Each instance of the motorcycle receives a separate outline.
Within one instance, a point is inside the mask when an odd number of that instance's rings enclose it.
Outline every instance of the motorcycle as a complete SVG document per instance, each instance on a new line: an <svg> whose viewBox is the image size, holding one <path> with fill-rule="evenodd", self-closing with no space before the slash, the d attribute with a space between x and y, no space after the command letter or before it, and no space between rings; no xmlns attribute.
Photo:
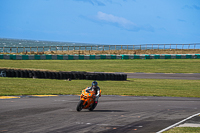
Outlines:
<svg viewBox="0 0 200 133"><path fill-rule="evenodd" d="M97 104L95 106L94 102L95 97L96 98L95 94L97 93L95 91L87 90L86 91L87 87L86 89L82 90L82 94L81 94L79 103L78 104L76 109L77 111L81 111L83 109L89 109L89 111L93 111L95 108ZM101 91L100 89L100 93L99 98L101 95Z"/></svg>

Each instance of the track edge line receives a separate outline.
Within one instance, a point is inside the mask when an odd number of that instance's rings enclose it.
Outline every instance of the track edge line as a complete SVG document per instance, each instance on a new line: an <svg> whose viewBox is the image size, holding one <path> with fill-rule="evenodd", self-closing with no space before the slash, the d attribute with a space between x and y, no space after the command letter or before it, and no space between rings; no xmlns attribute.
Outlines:
<svg viewBox="0 0 200 133"><path fill-rule="evenodd" d="M161 130L162 131L155 132L157 133L161 133L170 129L180 124L185 121L194 117L198 115L200 115L200 113L198 113L196 114L191 116L187 118L182 120L183 121L180 121L166 128Z"/></svg>

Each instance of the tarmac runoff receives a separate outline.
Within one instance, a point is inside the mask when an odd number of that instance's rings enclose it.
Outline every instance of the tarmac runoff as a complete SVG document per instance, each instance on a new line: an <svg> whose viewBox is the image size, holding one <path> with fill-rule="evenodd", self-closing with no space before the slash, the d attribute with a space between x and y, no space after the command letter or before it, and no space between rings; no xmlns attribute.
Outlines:
<svg viewBox="0 0 200 133"><path fill-rule="evenodd" d="M183 124L176 127L200 127L200 124L190 123L185 123Z"/></svg>
<svg viewBox="0 0 200 133"><path fill-rule="evenodd" d="M200 113L193 115L185 119L170 126L162 130L157 132L157 133L161 133L165 131L169 130L175 127L200 127L200 121L197 121L197 119L200 119ZM191 122L193 123L190 123L191 119L193 119L195 120ZM182 123L184 124L181 124Z"/></svg>
<svg viewBox="0 0 200 133"><path fill-rule="evenodd" d="M124 73L127 74L127 78L134 78L149 79L178 79L193 80L200 80L200 73L141 73L138 72L134 73Z"/></svg>
<svg viewBox="0 0 200 133"><path fill-rule="evenodd" d="M194 117L189 120L188 119L185 123L181 124L178 126L176 127L200 127L200 112L198 115Z"/></svg>

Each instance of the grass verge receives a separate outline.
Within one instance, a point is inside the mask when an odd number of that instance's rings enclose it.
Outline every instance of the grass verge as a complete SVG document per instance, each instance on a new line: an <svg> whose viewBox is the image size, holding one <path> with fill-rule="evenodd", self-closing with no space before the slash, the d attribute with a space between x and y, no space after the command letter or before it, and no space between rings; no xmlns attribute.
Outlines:
<svg viewBox="0 0 200 133"><path fill-rule="evenodd" d="M145 60L139 59L136 59L132 60L0 60L0 68L8 68L29 69L42 69L46 70L65 71L73 71L102 72L136 72L157 73L200 73L200 60L198 59L151 59Z"/></svg>
<svg viewBox="0 0 200 133"><path fill-rule="evenodd" d="M176 127L168 131L162 132L165 133L200 133L200 127Z"/></svg>
<svg viewBox="0 0 200 133"><path fill-rule="evenodd" d="M122 95L143 96L158 96L181 97L200 97L200 80L182 80L162 79L129 79L126 81L98 81L100 87L103 95ZM0 95L4 96L7 95L54 95L52 94L60 95L58 94L63 95L70 94L75 95L80 94L80 91L85 88L85 87L90 86L92 81L88 80L74 80L70 81L62 80L40 79L20 78L4 78L0 77Z"/></svg>

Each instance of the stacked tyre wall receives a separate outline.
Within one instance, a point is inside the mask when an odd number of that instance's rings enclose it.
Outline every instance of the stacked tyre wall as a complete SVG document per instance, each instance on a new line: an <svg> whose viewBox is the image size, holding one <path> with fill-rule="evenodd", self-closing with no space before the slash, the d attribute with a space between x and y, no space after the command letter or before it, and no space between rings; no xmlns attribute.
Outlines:
<svg viewBox="0 0 200 133"><path fill-rule="evenodd" d="M84 72L61 72L43 71L29 70L25 70L7 69L0 69L0 77L12 77L29 78L35 78L52 79L59 79L63 80L68 79L77 79L98 80L127 80L127 74L108 73Z"/></svg>
<svg viewBox="0 0 200 133"><path fill-rule="evenodd" d="M20 55L4 54L0 54L0 59L4 59L11 60L9 59L16 60L89 60L106 59L200 59L200 54L163 54L159 55L155 54L146 55L148 54L138 55L44 55Z"/></svg>

